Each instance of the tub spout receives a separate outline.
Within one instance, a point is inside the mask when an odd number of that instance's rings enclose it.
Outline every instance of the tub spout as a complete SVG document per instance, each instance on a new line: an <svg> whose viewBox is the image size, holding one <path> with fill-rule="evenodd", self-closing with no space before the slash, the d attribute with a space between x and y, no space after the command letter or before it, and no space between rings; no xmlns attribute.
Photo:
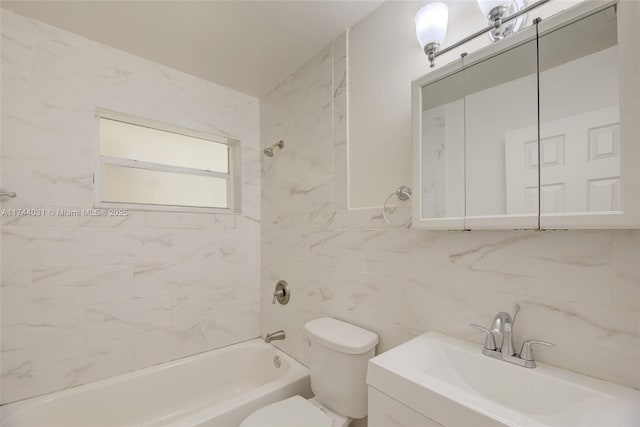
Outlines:
<svg viewBox="0 0 640 427"><path fill-rule="evenodd" d="M270 343L271 341L278 340L284 340L285 338L285 332L282 330L281 330L271 333L267 333L264 339L266 343Z"/></svg>

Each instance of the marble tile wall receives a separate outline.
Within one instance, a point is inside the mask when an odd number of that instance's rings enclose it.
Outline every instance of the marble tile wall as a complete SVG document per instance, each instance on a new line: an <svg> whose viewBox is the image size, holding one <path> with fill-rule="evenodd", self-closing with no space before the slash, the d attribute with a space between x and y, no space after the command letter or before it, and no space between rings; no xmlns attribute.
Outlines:
<svg viewBox="0 0 640 427"><path fill-rule="evenodd" d="M505 231L443 232L388 228L384 223L379 209L346 210L345 42L344 36L323 50L261 101L261 134L264 142L283 138L287 146L273 158L262 158L262 323L262 333L284 328L288 339L274 343L306 364L309 359L309 344L303 333L304 322L322 316L333 316L372 330L380 335L379 353L432 329L481 344L484 335L468 326L472 322L488 325L498 311L512 311L515 304L522 305L515 327L517 346L523 339L536 338L554 342L557 347L536 349L536 358L550 364L640 389L640 230L532 232ZM287 279L293 293L289 305L271 305L271 294L278 279ZM391 215L400 223L410 214L406 206L400 206Z"/></svg>
<svg viewBox="0 0 640 427"><path fill-rule="evenodd" d="M21 16L2 9L2 124L1 167L2 187L17 192L17 199L3 200L2 208L92 208L94 199L92 176L95 148L95 108L103 108L242 140L242 215L220 215L132 211L128 217L26 216L3 215L1 244L2 354L2 403L9 402L104 378L259 336L260 189L259 164L259 103L256 98L213 84Z"/></svg>

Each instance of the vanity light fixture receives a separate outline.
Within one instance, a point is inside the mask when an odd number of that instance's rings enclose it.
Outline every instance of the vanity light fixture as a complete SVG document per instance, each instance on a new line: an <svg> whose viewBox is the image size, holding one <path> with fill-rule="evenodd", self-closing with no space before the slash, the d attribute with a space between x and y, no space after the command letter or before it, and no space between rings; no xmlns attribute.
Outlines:
<svg viewBox="0 0 640 427"><path fill-rule="evenodd" d="M429 59L432 68L434 65L435 53L437 52L445 36L448 23L448 7L446 3L442 2L431 2L422 7L417 13L415 17L415 28L418 41Z"/></svg>
<svg viewBox="0 0 640 427"><path fill-rule="evenodd" d="M524 24L526 20L526 14L521 14L515 19L505 22L506 18L522 10L525 6L523 0L477 0L479 8L488 20L488 24L493 27L489 32L489 36L493 42L503 39L507 36L518 31Z"/></svg>
<svg viewBox="0 0 640 427"><path fill-rule="evenodd" d="M526 13L550 1L551 0L540 0L524 8L523 0L477 0L480 8L490 21L488 26L443 49L439 49L446 32L448 16L448 6L444 3L438 2L430 3L419 10L415 17L416 33L419 41L430 61L430 67L434 66L435 58L456 48L488 32L493 41L497 41L518 30L524 25Z"/></svg>

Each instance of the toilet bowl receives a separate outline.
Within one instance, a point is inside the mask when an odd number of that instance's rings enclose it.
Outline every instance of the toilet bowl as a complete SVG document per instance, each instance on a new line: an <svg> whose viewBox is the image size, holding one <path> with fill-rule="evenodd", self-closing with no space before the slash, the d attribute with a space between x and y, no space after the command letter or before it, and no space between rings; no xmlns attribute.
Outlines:
<svg viewBox="0 0 640 427"><path fill-rule="evenodd" d="M307 400L300 396L296 396L265 406L249 415L239 427L346 427L355 418L361 418L367 415L367 397L366 372L368 360L375 355L375 347L378 342L378 336L374 333L348 323L331 318L321 318L305 323L305 331L311 346L309 366L311 387L316 397Z"/></svg>
<svg viewBox="0 0 640 427"><path fill-rule="evenodd" d="M347 427L352 419L334 412L320 403L316 398L306 399L300 396L293 396L293 397L268 405L254 412L241 423L239 427Z"/></svg>

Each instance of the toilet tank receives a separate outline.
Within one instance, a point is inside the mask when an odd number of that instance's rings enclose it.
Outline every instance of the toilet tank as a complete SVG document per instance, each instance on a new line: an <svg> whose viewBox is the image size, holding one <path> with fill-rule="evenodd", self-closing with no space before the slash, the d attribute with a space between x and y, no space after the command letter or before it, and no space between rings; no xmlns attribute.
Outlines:
<svg viewBox="0 0 640 427"><path fill-rule="evenodd" d="M352 418L361 418L367 416L367 396L366 373L368 360L375 355L375 347L378 342L378 336L374 333L351 324L331 318L321 318L310 321L305 324L305 330L311 344L311 355L309 368L312 390L319 401L334 411Z"/></svg>

